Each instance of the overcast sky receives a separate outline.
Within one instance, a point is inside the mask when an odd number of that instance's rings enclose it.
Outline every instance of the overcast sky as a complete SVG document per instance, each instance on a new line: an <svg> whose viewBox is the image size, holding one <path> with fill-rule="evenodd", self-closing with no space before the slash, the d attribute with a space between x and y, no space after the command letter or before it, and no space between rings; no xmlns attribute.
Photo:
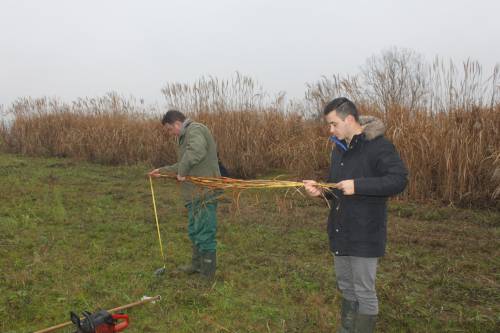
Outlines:
<svg viewBox="0 0 500 333"><path fill-rule="evenodd" d="M321 0L254 0L250 1L222 0L160 0L156 1L102 0L69 1L65 0L0 0L0 104L7 106L18 96L57 96L64 100L87 96L96 97L112 91L145 99L149 103L164 103L160 90L168 82L193 82L205 74L228 79L237 71L255 78L270 94L285 90L289 97L303 97L305 83L317 81L322 75L355 74L367 58L390 47L410 48L432 60L435 55L458 62L471 58L479 61L487 72L491 72L495 64L500 62L500 0L418 0L353 0L349 1Z"/></svg>

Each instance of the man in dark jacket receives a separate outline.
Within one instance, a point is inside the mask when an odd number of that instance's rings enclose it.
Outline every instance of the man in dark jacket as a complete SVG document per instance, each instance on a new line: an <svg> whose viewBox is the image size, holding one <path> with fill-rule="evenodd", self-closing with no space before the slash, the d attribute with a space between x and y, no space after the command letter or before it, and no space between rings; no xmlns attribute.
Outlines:
<svg viewBox="0 0 500 333"><path fill-rule="evenodd" d="M326 105L323 112L335 145L332 152L330 172L328 182L337 183L339 187L331 191L325 191L316 186L316 182L312 180L304 180L305 188L308 194L313 197L324 196L331 200L331 209L328 219L328 233L331 251L334 255L334 263L337 285L343 296L341 312L341 326L338 332L373 332L378 312L378 301L375 289L375 279L378 258L384 255L386 242L387 198L403 191L407 182L407 170L395 148L383 135L385 128L381 121L373 117L360 117L355 105L346 98L336 98Z"/></svg>
<svg viewBox="0 0 500 333"><path fill-rule="evenodd" d="M216 215L218 191L198 187L189 182L185 182L186 176L219 177L220 174L216 143L210 131L205 125L193 121L187 118L180 112L176 110L169 110L162 119L162 123L169 134L178 138L177 163L152 170L149 175L157 178L162 171L176 173L178 180L182 182L181 190L188 212L188 231L192 244L192 260L190 265L183 266L179 269L189 274L199 273L208 280L213 280L216 268L216 236L217 224Z"/></svg>

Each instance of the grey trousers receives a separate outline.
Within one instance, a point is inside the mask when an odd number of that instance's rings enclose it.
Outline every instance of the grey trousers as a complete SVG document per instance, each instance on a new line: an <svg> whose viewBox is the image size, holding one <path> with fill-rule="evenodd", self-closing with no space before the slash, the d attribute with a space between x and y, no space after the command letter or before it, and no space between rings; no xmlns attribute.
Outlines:
<svg viewBox="0 0 500 333"><path fill-rule="evenodd" d="M375 281L378 258L370 258L347 256L334 256L334 266L338 289L342 292L342 296L347 300L352 301L357 301L359 305L358 313L368 315L374 315L378 314L378 301L375 288Z"/></svg>

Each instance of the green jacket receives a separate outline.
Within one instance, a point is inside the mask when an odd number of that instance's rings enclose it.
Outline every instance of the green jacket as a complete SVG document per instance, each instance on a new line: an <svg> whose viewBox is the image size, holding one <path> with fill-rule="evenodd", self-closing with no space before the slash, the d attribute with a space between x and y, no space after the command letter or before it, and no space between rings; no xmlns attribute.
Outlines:
<svg viewBox="0 0 500 333"><path fill-rule="evenodd" d="M178 140L177 163L167 166L162 167L161 170L169 172L173 172L181 176L191 176L214 177L220 176L217 153L217 149L215 141L210 131L205 125L186 119L181 130ZM221 192L197 186L189 182L182 182L181 189L183 198L188 202L200 199L212 198Z"/></svg>

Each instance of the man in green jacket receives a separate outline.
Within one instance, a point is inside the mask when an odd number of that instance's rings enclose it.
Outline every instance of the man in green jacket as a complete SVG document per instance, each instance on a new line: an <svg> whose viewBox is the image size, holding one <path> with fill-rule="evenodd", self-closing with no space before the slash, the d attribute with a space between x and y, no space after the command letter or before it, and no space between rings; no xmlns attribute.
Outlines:
<svg viewBox="0 0 500 333"><path fill-rule="evenodd" d="M182 182L181 189L185 204L188 210L188 231L192 244L193 253L191 265L183 266L179 269L189 274L199 273L206 279L213 280L216 268L216 238L217 222L216 218L217 198L219 192L205 188L201 188L189 182L185 182L187 176L218 177L220 173L218 162L216 143L209 129L204 125L186 118L184 114L176 110L170 110L163 116L162 124L169 134L176 137L178 141L177 163L152 170L148 175L159 178L161 171L176 173L178 181Z"/></svg>

